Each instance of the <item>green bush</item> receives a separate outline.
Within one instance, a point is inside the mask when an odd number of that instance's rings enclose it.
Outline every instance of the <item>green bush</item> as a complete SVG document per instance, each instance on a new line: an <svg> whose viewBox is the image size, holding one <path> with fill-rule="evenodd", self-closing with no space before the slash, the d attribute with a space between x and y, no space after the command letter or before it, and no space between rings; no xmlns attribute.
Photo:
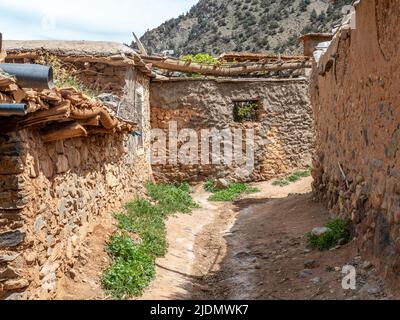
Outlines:
<svg viewBox="0 0 400 320"><path fill-rule="evenodd" d="M191 62L199 64L210 65L216 64L219 63L218 59L217 59L213 57L209 54L208 53L202 54L204 53L199 53L194 55L190 54L184 56L180 59L186 62Z"/></svg>
<svg viewBox="0 0 400 320"><path fill-rule="evenodd" d="M328 223L326 227L331 230L320 236L313 235L312 233L307 233L308 242L308 246L314 249L322 250L328 250L337 246L340 240L342 240L346 243L350 242L351 236L351 221L339 219L335 219Z"/></svg>
<svg viewBox="0 0 400 320"><path fill-rule="evenodd" d="M272 185L282 187L287 186L291 183L294 183L302 179L303 178L311 176L311 173L312 169L310 166L307 170L303 171L297 171L283 179L280 179L273 182Z"/></svg>
<svg viewBox="0 0 400 320"><path fill-rule="evenodd" d="M212 190L213 194L209 199L210 201L223 202L229 201L233 201L238 198L241 194L245 193L249 194L252 193L256 193L260 191L256 188L252 188L242 183L231 183L226 189L218 191L214 189L213 192Z"/></svg>
<svg viewBox="0 0 400 320"><path fill-rule="evenodd" d="M102 280L103 286L116 298L126 298L130 296L139 296L150 283L155 275L155 258L165 256L167 248L165 219L168 215L176 213L189 213L198 206L192 199L189 193L190 189L189 184L171 185L165 185L147 184L148 195L155 201L155 205L147 200L139 198L125 205L126 213L119 213L114 215L117 221L117 232L111 236L106 248L107 252L113 257L114 261L110 267L105 271ZM134 235L140 237L140 241L133 239Z"/></svg>

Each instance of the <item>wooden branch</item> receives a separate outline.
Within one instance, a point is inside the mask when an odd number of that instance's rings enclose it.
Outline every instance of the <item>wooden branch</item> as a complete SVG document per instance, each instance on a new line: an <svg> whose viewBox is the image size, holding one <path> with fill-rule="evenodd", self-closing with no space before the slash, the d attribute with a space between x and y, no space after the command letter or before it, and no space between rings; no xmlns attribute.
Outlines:
<svg viewBox="0 0 400 320"><path fill-rule="evenodd" d="M151 63L154 67L167 70L188 73L198 73L203 75L227 77L238 76L242 74L247 74L257 72L273 72L285 70L293 70L307 68L311 67L311 63L309 61L299 62L287 62L277 63L261 64L259 63L246 66L236 67L222 67L210 65L204 65L167 58L142 56L142 59L147 63Z"/></svg>
<svg viewBox="0 0 400 320"><path fill-rule="evenodd" d="M51 142L63 140L80 137L84 137L87 136L87 132L85 128L79 124L75 122L72 123L60 124L56 127L56 128L45 131L43 131L42 136L43 141L46 142Z"/></svg>
<svg viewBox="0 0 400 320"><path fill-rule="evenodd" d="M147 52L144 46L140 40L136 35L134 32L132 32L135 39L137 45L141 54L147 55Z"/></svg>

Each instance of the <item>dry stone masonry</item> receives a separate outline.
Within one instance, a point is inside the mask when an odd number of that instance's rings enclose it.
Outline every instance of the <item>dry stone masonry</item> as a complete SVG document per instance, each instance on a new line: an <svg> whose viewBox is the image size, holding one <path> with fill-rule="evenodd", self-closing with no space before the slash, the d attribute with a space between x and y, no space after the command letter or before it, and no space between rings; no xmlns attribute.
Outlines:
<svg viewBox="0 0 400 320"><path fill-rule="evenodd" d="M68 275L77 260L87 259L80 250L80 246L99 218L121 208L123 204L135 195L142 194L145 183L152 177L148 156L150 123L149 92L149 73L135 63L134 59L117 58L118 49L114 45L112 59L109 52L104 52L98 43L89 43L90 47L73 61L78 67L97 68L103 63L108 71L96 75L96 88L104 93L97 102L71 89L42 92L28 91L22 101L30 104L29 114L22 119L8 118L3 123L10 122L16 125L14 130L3 126L0 136L0 299L54 298L59 280ZM70 109L66 109L61 122L59 118L49 118L57 123L54 127L55 134L48 136L43 129L48 123L48 113L65 100ZM83 130L75 137L59 135L58 131L68 121L78 121ZM7 59L27 59L37 53L30 42L29 51L13 49ZM14 99L13 91L1 90L1 98ZM89 120L81 115L92 111L94 119ZM111 71L119 77L109 76ZM93 83L90 78L84 77L89 83ZM60 52L56 52L61 57L65 57ZM141 140L136 132L140 132Z"/></svg>
<svg viewBox="0 0 400 320"><path fill-rule="evenodd" d="M399 151L400 135L399 131L400 115L399 103L400 81L400 36L398 30L398 19L400 15L400 1L362 0L356 7L356 29L346 25L336 34L328 50L321 58L314 68L311 84L311 92L316 124L317 144L314 164L315 192L337 216L352 219L360 249L363 255L373 261L388 278L392 279L391 283L398 286L400 271L400 191L399 186L400 172Z"/></svg>
<svg viewBox="0 0 400 320"><path fill-rule="evenodd" d="M225 178L238 181L264 181L310 165L314 146L312 110L308 96L308 82L305 78L291 79L241 79L207 80L195 79L189 79L162 81L152 81L151 86L151 118L152 128L161 129L168 133L170 121L176 121L178 129L194 129L200 138L201 130L214 128L218 130L231 129L254 129L255 144L254 153L254 171L243 174L243 167L239 164L227 165L223 164L219 165L192 164L186 165L181 164L153 165L153 172L156 180L165 182L178 181L198 182L211 178ZM257 115L254 121L235 122L234 112L235 102L249 101L257 104Z"/></svg>

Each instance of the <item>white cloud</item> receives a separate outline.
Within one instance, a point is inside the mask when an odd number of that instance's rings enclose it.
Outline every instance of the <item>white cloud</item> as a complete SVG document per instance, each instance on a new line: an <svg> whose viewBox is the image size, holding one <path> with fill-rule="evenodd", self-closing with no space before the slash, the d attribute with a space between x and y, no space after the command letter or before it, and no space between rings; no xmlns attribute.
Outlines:
<svg viewBox="0 0 400 320"><path fill-rule="evenodd" d="M175 17L189 10L191 6L195 4L198 0L74 0L64 1L58 0L0 0L0 31L5 39L23 40L28 39L54 39L77 40L106 40L124 42L132 41L131 31L141 35L148 29L154 28L169 18Z"/></svg>

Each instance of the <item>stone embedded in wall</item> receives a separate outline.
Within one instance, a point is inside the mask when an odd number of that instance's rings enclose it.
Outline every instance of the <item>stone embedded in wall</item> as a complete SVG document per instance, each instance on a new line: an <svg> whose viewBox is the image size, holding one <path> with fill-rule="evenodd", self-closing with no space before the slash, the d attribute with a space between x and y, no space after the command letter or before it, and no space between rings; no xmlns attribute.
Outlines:
<svg viewBox="0 0 400 320"><path fill-rule="evenodd" d="M18 230L19 231L14 231L2 233L0 233L0 249L4 249L9 248L16 247L23 243L24 240L26 235L25 233Z"/></svg>
<svg viewBox="0 0 400 320"><path fill-rule="evenodd" d="M28 203L30 199L29 194L23 191L6 191L4 192L0 192L0 210L14 210L23 209Z"/></svg>
<svg viewBox="0 0 400 320"><path fill-rule="evenodd" d="M11 277L5 281L0 281L0 299L5 295L18 298L14 291L24 291L24 298L53 298L59 281L80 258L79 251L81 245L99 217L119 210L126 201L144 193L144 184L151 179L151 168L144 154L136 153L137 146L128 143L130 137L125 133L101 134L58 142L42 143L40 131L33 127L4 136L0 135L0 202L4 210L0 210L0 275ZM78 69L85 68L85 72L79 73L78 77L92 89L118 96L118 101L125 101L124 107L126 112L133 114L135 110L132 101L133 93L129 90L125 90L128 67L114 66L101 63L90 63L85 65L78 62L73 62ZM147 150L150 125L149 88L149 79L140 72L136 72L138 86L143 89L143 116L141 128L144 134L144 150ZM128 79L130 88L135 82Z"/></svg>
<svg viewBox="0 0 400 320"><path fill-rule="evenodd" d="M24 165L21 158L18 156L0 156L0 175L9 175L16 174L14 175L20 174L24 172Z"/></svg>
<svg viewBox="0 0 400 320"><path fill-rule="evenodd" d="M314 159L314 190L317 198L325 202L329 209L338 216L353 221L358 245L361 253L378 267L394 286L398 286L398 277L400 273L400 230L398 226L400 207L400 192L399 188L400 164L398 154L400 139L399 134L400 110L396 107L399 103L400 77L397 71L400 57L399 48L398 17L400 13L400 0L386 2L362 1L357 5L357 29L351 31L345 30L338 32L326 54L321 59L321 65L335 56L335 67L321 75L316 65L313 71L310 89L316 124L316 155ZM391 50L384 43L390 38Z"/></svg>
<svg viewBox="0 0 400 320"><path fill-rule="evenodd" d="M26 185L25 179L21 175L15 176L17 175L0 175L0 190L4 191L7 190L11 190L15 191L24 189Z"/></svg>

